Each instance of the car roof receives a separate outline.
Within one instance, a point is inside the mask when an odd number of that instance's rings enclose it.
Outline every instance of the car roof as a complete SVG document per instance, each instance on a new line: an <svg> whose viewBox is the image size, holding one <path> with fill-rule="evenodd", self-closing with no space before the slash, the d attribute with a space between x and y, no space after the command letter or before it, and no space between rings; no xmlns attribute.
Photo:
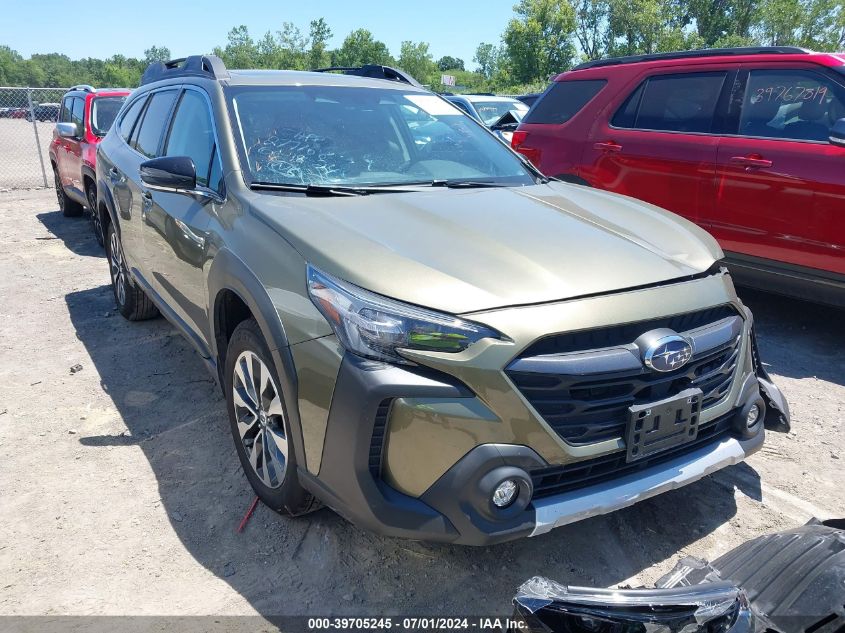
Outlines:
<svg viewBox="0 0 845 633"><path fill-rule="evenodd" d="M827 66L845 66L845 53L819 53L793 47L761 47L755 48L716 49L696 51L682 51L670 53L602 59L584 63L555 77L555 81L575 78L582 75L603 76L614 72L629 73L634 69L657 67L665 68L720 64L741 64L767 62L809 62Z"/></svg>
<svg viewBox="0 0 845 633"><path fill-rule="evenodd" d="M234 69L228 71L229 77L221 80L224 85L235 86L298 86L302 85L315 86L343 86L400 90L408 92L428 92L424 89L418 88L410 84L395 81L329 72L300 71L290 70L238 70Z"/></svg>

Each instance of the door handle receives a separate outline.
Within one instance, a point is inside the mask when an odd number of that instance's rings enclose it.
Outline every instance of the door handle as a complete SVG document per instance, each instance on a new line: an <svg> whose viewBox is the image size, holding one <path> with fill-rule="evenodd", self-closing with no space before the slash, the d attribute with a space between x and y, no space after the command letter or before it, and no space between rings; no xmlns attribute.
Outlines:
<svg viewBox="0 0 845 633"><path fill-rule="evenodd" d="M619 152L623 149L621 145L613 141L608 141L604 142L598 142L593 145L594 149L599 151L608 152Z"/></svg>
<svg viewBox="0 0 845 633"><path fill-rule="evenodd" d="M121 180L120 173L116 167L111 167L108 172L109 178L113 183L117 182Z"/></svg>
<svg viewBox="0 0 845 633"><path fill-rule="evenodd" d="M765 159L758 155L753 155L749 156L735 156L730 158L730 163L737 165L745 166L747 168L771 168L773 164L771 160Z"/></svg>

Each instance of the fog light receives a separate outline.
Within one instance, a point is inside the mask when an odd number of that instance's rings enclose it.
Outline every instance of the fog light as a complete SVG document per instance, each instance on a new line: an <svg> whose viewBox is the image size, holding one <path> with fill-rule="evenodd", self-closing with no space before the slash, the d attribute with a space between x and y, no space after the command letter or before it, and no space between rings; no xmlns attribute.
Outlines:
<svg viewBox="0 0 845 633"><path fill-rule="evenodd" d="M753 404L749 409L746 416L746 424L749 429L754 426L758 420L760 415L760 409L757 404Z"/></svg>
<svg viewBox="0 0 845 633"><path fill-rule="evenodd" d="M492 499L495 506L499 508L504 508L510 505L516 498L518 491L518 485L514 480L508 479L498 485L493 494Z"/></svg>

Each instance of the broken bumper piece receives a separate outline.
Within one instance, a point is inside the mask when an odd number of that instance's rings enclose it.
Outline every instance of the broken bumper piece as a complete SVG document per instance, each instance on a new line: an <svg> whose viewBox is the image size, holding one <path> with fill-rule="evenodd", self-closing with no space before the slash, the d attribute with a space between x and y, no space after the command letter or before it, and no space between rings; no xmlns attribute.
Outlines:
<svg viewBox="0 0 845 633"><path fill-rule="evenodd" d="M755 619L742 590L727 582L717 582L691 587L652 589L616 590L565 586L541 577L534 577L521 586L514 600L516 617L526 626L520 630L533 633L605 631L609 632L690 633L698 631L717 633L747 633L755 630Z"/></svg>
<svg viewBox="0 0 845 633"><path fill-rule="evenodd" d="M673 570L658 580L654 588L620 589L599 589L568 586L540 577L531 578L520 587L514 600L514 626L509 630L533 633L733 633L756 632L777 633L836 632L845 631L845 519L822 521L814 519L803 527L762 536L742 544L710 563L689 557L681 559Z"/></svg>

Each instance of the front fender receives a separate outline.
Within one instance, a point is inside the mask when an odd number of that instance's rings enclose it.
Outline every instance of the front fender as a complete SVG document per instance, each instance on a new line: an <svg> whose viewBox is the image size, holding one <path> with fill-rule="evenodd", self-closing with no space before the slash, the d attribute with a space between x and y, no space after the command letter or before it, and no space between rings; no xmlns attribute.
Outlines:
<svg viewBox="0 0 845 633"><path fill-rule="evenodd" d="M288 417L293 433L293 442L297 463L305 465L305 452L298 406L298 391L297 376L286 333L274 306L265 288L247 265L229 250L224 248L215 254L208 272L207 281L209 307L209 331L213 333L209 338L212 358L217 366L219 384L225 389L225 353L221 354L222 339L217 328L220 312L222 291L227 290L236 294L249 309L259 326L269 349L280 380L282 393L285 400Z"/></svg>

